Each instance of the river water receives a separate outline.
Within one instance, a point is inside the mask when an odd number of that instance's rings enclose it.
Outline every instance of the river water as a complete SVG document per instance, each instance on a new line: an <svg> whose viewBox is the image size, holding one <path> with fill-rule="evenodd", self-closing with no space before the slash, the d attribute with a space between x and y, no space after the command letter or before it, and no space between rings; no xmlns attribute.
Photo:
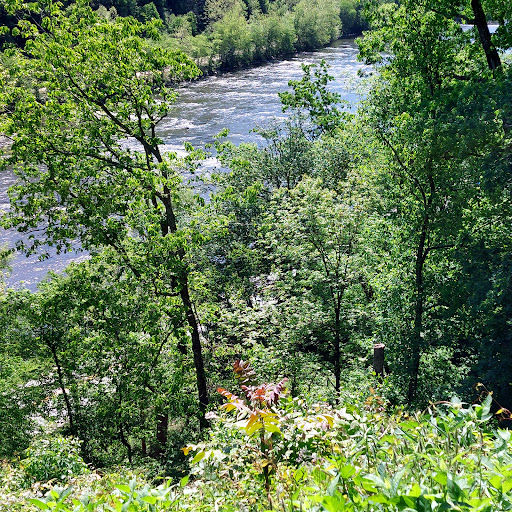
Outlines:
<svg viewBox="0 0 512 512"><path fill-rule="evenodd" d="M286 90L288 81L300 79L303 75L301 65L319 63L323 58L331 67L329 73L336 79L331 84L330 89L341 94L342 98L355 105L363 95L361 82L357 77L358 71L366 67L357 60L357 47L353 40L338 40L327 48L314 52L299 54L288 60L276 61L254 68L213 76L187 85L180 89L180 95L172 115L161 122L159 134L164 141L164 150L179 151L183 149L183 143L188 142L197 147L203 147L212 140L215 135L225 128L230 130L229 139L236 143L258 141L258 136L251 131L254 127L263 125L273 118L284 117L277 93ZM49 249L50 258L41 261L37 255L28 257L16 252L10 264L12 270L6 281L9 287L25 287L34 291L39 281L44 278L48 271L62 271L70 262L87 258L86 254L78 252L59 254ZM0 175L0 209L5 210L9 207L7 189L14 181L14 176L7 172ZM14 231L7 231L0 228L0 246L13 247L21 235ZM209 158L205 163L205 169L211 169L217 165L215 158Z"/></svg>

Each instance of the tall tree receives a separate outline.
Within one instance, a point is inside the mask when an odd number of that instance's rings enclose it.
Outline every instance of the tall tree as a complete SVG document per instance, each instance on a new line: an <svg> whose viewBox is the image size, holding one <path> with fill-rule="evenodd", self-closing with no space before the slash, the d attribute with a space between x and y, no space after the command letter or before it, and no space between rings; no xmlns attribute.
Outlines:
<svg viewBox="0 0 512 512"><path fill-rule="evenodd" d="M150 297L161 298L171 326L185 326L188 334L181 334L180 348L184 351L190 336L194 362L202 426L207 425L204 418L208 397L199 326L190 295L187 249L198 237L180 221L185 205L181 187L180 170L195 165L194 154L180 160L174 153L163 153L157 126L169 113L176 98L176 92L165 84L196 77L200 73L191 60L181 53L150 47L142 36L157 36L157 22L142 25L132 19L118 18L112 23L99 19L85 0L73 4L64 11L52 0L27 3L11 0L6 3L12 11L22 8L35 16L21 19L17 29L28 39L24 49L10 50L16 55L18 64L3 79L0 103L6 105L0 130L12 139L11 153L2 161L2 167L13 165L19 181L10 190L11 208L3 220L4 225L31 234L29 242L18 247L28 253L45 244L56 247L58 251L68 250L76 242L84 249L96 252L105 246L111 249Z"/></svg>
<svg viewBox="0 0 512 512"><path fill-rule="evenodd" d="M348 362L348 352L353 357L356 345L353 339L354 333L366 315L363 304L367 303L364 287L367 280L363 254L365 240L364 233L368 228L370 195L367 180L362 176L349 176L344 183L338 184L338 192L325 188L320 180L306 177L291 190L282 188L276 191L263 224L265 243L269 245L273 258L272 278L267 286L267 299L276 311L282 311L281 320L289 337L298 328L303 330L303 339L296 344L304 350L314 350L323 355L332 369L335 380L334 388L337 401L341 390L342 364ZM366 198L362 193L363 186Z"/></svg>
<svg viewBox="0 0 512 512"><path fill-rule="evenodd" d="M420 2L404 1L399 5L374 3L368 13L374 29L361 43L362 56L369 62L379 63L377 81L367 101L367 118L374 133L389 157L386 173L391 194L387 218L396 226L402 248L403 263L409 275L402 299L409 296L407 319L409 333L404 337L401 362L408 375L407 400L412 403L418 396L418 382L422 357L432 349L447 341L435 312L451 306L440 293L443 281L453 275L454 249L463 247L467 225L464 221L467 205L480 194L479 180L489 154L502 143L503 111L498 108L498 88L486 63L486 55L474 42L472 32L465 32L454 19L463 12L463 6L447 2Z"/></svg>

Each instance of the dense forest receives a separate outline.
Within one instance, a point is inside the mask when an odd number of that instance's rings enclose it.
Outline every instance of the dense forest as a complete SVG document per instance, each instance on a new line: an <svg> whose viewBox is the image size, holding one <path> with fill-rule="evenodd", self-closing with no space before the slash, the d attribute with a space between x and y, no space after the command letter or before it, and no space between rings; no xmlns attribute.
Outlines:
<svg viewBox="0 0 512 512"><path fill-rule="evenodd" d="M264 62L277 57L286 56L298 51L321 48L342 35L359 35L367 26L363 11L363 0L316 0L312 2L305 0L209 0L169 2L162 0L151 2L132 0L90 2L100 18L112 21L119 16L131 16L142 22L160 21L160 36L157 47L185 51L204 72L215 72ZM8 10L7 5L0 4L0 24L12 29L18 22L21 12L14 13ZM23 44L23 37L16 31L9 30L4 36L4 41Z"/></svg>
<svg viewBox="0 0 512 512"><path fill-rule="evenodd" d="M509 430L512 405L512 239L509 234L512 217L512 4L507 0L404 0L400 2L312 0L165 2L114 1L107 3L4 0L0 81L0 132L5 139L0 172L16 172L18 182L9 190L10 209L2 213L2 226L26 235L15 249L28 254L51 247L61 253L79 245L90 257L41 282L36 292L1 285L0 299L0 510L122 511L195 510L427 511L512 509L512 442ZM286 118L256 128L263 142L235 145L224 131L210 148L185 147L183 153L164 152L159 127L179 101L176 85L198 78L204 69L232 68L329 43L341 33L356 32L368 28L359 40L359 59L374 67L363 77L368 91L355 110L339 100L327 64L303 65L303 75L279 95ZM212 153L223 167L215 174L201 174L201 162ZM2 251L1 266L7 274L11 247ZM385 351L383 368L372 359Z"/></svg>

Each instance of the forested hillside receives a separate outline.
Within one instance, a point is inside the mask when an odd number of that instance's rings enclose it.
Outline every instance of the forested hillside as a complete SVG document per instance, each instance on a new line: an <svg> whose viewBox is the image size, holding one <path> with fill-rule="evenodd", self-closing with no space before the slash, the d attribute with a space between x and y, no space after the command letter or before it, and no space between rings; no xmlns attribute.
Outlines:
<svg viewBox="0 0 512 512"><path fill-rule="evenodd" d="M512 509L512 447L509 430L512 405L511 273L512 5L508 0L365 2L363 15L370 28L358 42L361 60L373 66L364 78L367 92L359 105L347 105L329 88L334 80L326 63L303 66L303 75L279 95L285 117L257 128L262 143L233 144L226 131L217 135L212 147L167 151L159 129L179 100L176 85L200 76L198 61L170 43L158 18L142 19L140 6L124 4L130 16L119 16L83 0L64 6L49 0L4 0L7 26L0 79L0 132L9 143L2 153L0 172L16 171L18 180L10 190L10 209L2 214L2 226L25 235L16 249L27 254L50 247L63 252L79 245L90 257L69 266L64 274L50 274L35 292L2 286L0 293L0 509L15 510L107 511L208 510L492 511ZM294 41L310 41L325 24L311 13L339 17L341 5L330 0L284 4L268 4L183 6L155 5L161 19L195 8L180 20L197 24L197 37L228 34L211 53L228 67L247 64L237 36L247 34L245 49L254 56L256 31L270 21L293 25ZM201 163L212 153L223 167L215 173L202 173ZM375 346L386 354L383 368L373 362ZM6 247L0 264L6 269L10 249ZM338 34L328 31L323 45Z"/></svg>
<svg viewBox="0 0 512 512"><path fill-rule="evenodd" d="M195 59L196 64L205 72L230 69L266 61L291 54L295 52L320 48L342 35L358 35L368 26L364 17L362 0L316 0L312 2L304 0L201 0L170 2L163 0L148 2L144 0L107 0L103 2L90 2L91 6L101 18L111 21L118 17L133 17L142 22L158 21L161 36L158 45L183 51ZM0 24L13 28L24 13L8 11L7 4L0 4ZM9 32L4 35L4 41L24 44L20 34Z"/></svg>

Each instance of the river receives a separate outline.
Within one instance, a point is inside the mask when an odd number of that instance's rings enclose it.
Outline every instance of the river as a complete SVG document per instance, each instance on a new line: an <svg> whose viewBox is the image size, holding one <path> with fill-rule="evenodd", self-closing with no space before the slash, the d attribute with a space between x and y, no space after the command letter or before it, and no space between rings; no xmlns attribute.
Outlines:
<svg viewBox="0 0 512 512"><path fill-rule="evenodd" d="M276 117L284 117L277 93L286 90L288 81L300 79L302 74L301 64L317 64L323 59L331 66L330 73L335 79L330 88L354 105L360 100L361 94L357 72L366 67L357 60L357 47L353 40L346 39L333 42L329 47L315 52L301 53L290 59L271 62L258 67L209 77L182 87L176 106L171 116L161 122L159 134L164 141L164 151L178 151L183 149L183 143L188 142L197 147L203 147L213 140L213 136L226 127L230 130L229 138L235 143L257 141L259 137L251 131L255 126L262 125ZM6 281L9 287L25 287L33 291L49 271L61 272L70 262L87 258L86 254L78 252L58 254L50 249L50 258L42 260L36 255L28 257L16 252L10 264L12 270ZM7 189L14 181L13 174L7 172L0 175L0 208L5 211L9 207ZM13 247L21 235L14 231L7 231L0 228L0 246ZM217 163L213 157L205 162L205 169L216 167Z"/></svg>

